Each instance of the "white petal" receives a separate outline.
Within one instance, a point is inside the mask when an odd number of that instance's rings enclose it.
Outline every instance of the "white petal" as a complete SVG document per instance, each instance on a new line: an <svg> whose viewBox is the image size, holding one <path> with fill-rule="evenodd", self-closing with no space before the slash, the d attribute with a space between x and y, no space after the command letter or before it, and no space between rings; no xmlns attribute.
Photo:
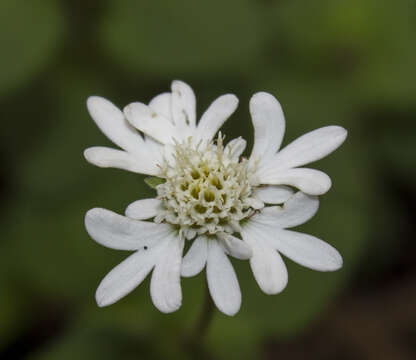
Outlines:
<svg viewBox="0 0 416 360"><path fill-rule="evenodd" d="M152 154L153 162L154 166L158 168L160 174L160 165L163 163L164 159L163 155L164 155L166 145L165 145L161 143L149 136L146 135L144 136L145 140L145 144L148 151L148 153Z"/></svg>
<svg viewBox="0 0 416 360"><path fill-rule="evenodd" d="M223 124L228 118L236 109L238 105L238 98L234 95L228 94L219 97L212 103L202 116L198 124L195 136L195 143L198 143L200 140L211 141L217 132Z"/></svg>
<svg viewBox="0 0 416 360"><path fill-rule="evenodd" d="M239 311L241 304L241 293L237 277L232 265L219 244L216 239L210 239L208 243L207 276L208 285L211 296L218 309L225 314L231 316L235 315Z"/></svg>
<svg viewBox="0 0 416 360"><path fill-rule="evenodd" d="M254 197L251 198L247 198L245 202L251 207L254 209L258 210L263 208L264 206L264 202Z"/></svg>
<svg viewBox="0 0 416 360"><path fill-rule="evenodd" d="M228 254L238 259L245 260L251 258L252 254L252 250L246 243L239 239L231 235L224 234L219 236L220 238L221 244L226 252Z"/></svg>
<svg viewBox="0 0 416 360"><path fill-rule="evenodd" d="M279 204L283 203L290 198L294 194L294 190L289 187L280 185L265 185L267 186L258 187L254 189L253 196L258 199L268 204Z"/></svg>
<svg viewBox="0 0 416 360"><path fill-rule="evenodd" d="M144 152L146 152L143 139L139 133L126 121L122 112L113 104L109 101L101 97L96 96L88 97L87 104L88 110L91 116L103 133L112 141L123 149L130 153L139 155Z"/></svg>
<svg viewBox="0 0 416 360"><path fill-rule="evenodd" d="M181 306L182 300L182 294L180 280L181 262L184 243L184 240L172 234L156 265L152 275L150 288L151 296L153 303L161 312L168 313L175 311Z"/></svg>
<svg viewBox="0 0 416 360"><path fill-rule="evenodd" d="M150 175L160 175L160 169L157 165L158 162L154 161L145 153L139 158L124 151L105 147L92 147L84 150L84 156L89 163L104 168L111 167L130 171L132 172Z"/></svg>
<svg viewBox="0 0 416 360"><path fill-rule="evenodd" d="M294 195L281 206L277 206L267 207L262 210L261 213L254 215L251 220L259 223L269 225L274 228L280 229L294 227L303 224L312 218L316 213L319 207L319 201L318 197L305 194L301 192L299 192Z"/></svg>
<svg viewBox="0 0 416 360"><path fill-rule="evenodd" d="M172 121L172 113L171 109L172 105L171 103L172 99L172 95L169 93L163 93L159 95L158 95L152 99L149 103L149 107L155 112L160 115Z"/></svg>
<svg viewBox="0 0 416 360"><path fill-rule="evenodd" d="M172 114L174 123L178 126L182 128L190 126L191 128L195 128L196 124L196 101L194 93L191 87L185 83L177 80L172 82L171 91L172 89Z"/></svg>
<svg viewBox="0 0 416 360"><path fill-rule="evenodd" d="M226 146L224 150L224 152L228 152L230 156L233 160L237 161L246 148L246 142L243 138L239 137L230 141Z"/></svg>
<svg viewBox="0 0 416 360"><path fill-rule="evenodd" d="M285 131L285 121L282 109L278 101L273 95L263 92L259 92L252 96L250 103L250 111L255 132L254 137L254 146L250 158L250 162L253 163L257 162L261 163L272 157L280 147Z"/></svg>
<svg viewBox="0 0 416 360"><path fill-rule="evenodd" d="M284 169L301 166L321 159L337 149L345 140L347 136L347 132L344 128L337 126L328 126L310 132L300 137L285 147L277 154L273 160L273 165L270 165L278 169Z"/></svg>
<svg viewBox="0 0 416 360"><path fill-rule="evenodd" d="M206 236L200 236L194 240L190 248L184 258L183 257L181 275L185 277L189 277L194 276L201 272L205 266L207 260L208 248L208 244Z"/></svg>
<svg viewBox="0 0 416 360"><path fill-rule="evenodd" d="M269 238L269 241L274 248L292 260L303 266L320 271L335 271L342 267L342 258L337 250L327 243L311 235L285 230L278 231L274 231L274 235Z"/></svg>
<svg viewBox="0 0 416 360"><path fill-rule="evenodd" d="M299 168L284 170L278 170L270 168L263 173L257 175L261 184L282 185L289 185L295 187L304 192L311 195L321 195L327 192L331 186L331 180L328 175L319 170L304 168Z"/></svg>
<svg viewBox="0 0 416 360"><path fill-rule="evenodd" d="M265 239L269 234L265 233L264 229L257 227L248 225L243 228L242 237L251 247L254 255L250 258L250 263L253 274L259 286L263 292L270 295L280 293L286 287L288 280L288 276L287 269L279 253L269 245Z"/></svg>
<svg viewBox="0 0 416 360"><path fill-rule="evenodd" d="M124 250L136 250L142 248L150 248L173 232L173 228L165 224L156 224L151 222L147 222L135 220L125 217L108 210L100 208L94 208L87 212L85 218L85 225L88 233L95 241L104 246L115 249Z"/></svg>
<svg viewBox="0 0 416 360"><path fill-rule="evenodd" d="M168 119L156 113L148 106L142 103L137 102L127 105L124 109L124 113L128 121L136 128L160 142L164 144L173 143L173 139L177 139L179 138L175 127Z"/></svg>
<svg viewBox="0 0 416 360"><path fill-rule="evenodd" d="M161 200L154 198L144 199L138 200L130 204L127 208L125 212L126 216L127 216L133 219L142 220L152 218L156 216L161 210Z"/></svg>
<svg viewBox="0 0 416 360"><path fill-rule="evenodd" d="M152 269L159 255L159 247L147 250L140 250L131 255L125 260L109 272L101 282L97 290L95 295L97 303L100 307L111 305L135 289L145 278Z"/></svg>

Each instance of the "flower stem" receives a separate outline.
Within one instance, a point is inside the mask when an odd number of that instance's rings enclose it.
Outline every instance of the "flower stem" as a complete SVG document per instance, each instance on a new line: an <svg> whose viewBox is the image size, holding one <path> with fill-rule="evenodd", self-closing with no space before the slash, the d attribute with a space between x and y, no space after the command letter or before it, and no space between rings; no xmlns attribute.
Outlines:
<svg viewBox="0 0 416 360"><path fill-rule="evenodd" d="M208 287L207 285L205 288L204 302L198 319L187 340L188 349L189 349L192 356L197 356L201 359L207 359L209 358L208 354L204 351L203 344L205 337L212 320L214 314L215 306L211 298Z"/></svg>

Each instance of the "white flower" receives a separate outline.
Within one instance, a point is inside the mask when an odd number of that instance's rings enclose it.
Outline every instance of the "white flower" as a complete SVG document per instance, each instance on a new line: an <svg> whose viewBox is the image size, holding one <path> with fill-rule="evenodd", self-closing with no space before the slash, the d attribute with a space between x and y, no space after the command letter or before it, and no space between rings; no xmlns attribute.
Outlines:
<svg viewBox="0 0 416 360"><path fill-rule="evenodd" d="M329 177L320 171L298 167L321 158L338 148L346 137L345 129L335 126L325 127L306 134L279 151L283 136L285 124L282 110L277 100L268 93L256 93L250 101L250 110L255 130L254 146L249 160L240 157L247 143L241 138L234 139L224 146L222 134L213 139L224 122L236 109L239 100L233 95L224 95L215 100L196 124L196 99L191 88L183 82L173 81L172 92L156 96L149 104L133 103L124 108L124 114L110 102L100 97L90 97L87 104L90 114L102 131L123 150L100 147L88 148L84 154L88 161L100 167L114 167L161 178L156 198L139 200L127 206L125 217L104 209L91 209L86 216L86 226L91 237L102 245L116 249L137 251L106 275L97 290L96 297L99 306L112 304L137 287L152 269L151 296L156 307L163 312L177 311L181 304L180 276L194 276L206 266L209 290L217 307L227 315L234 315L241 306L241 294L237 278L228 256L249 260L255 277L264 293L273 294L282 291L287 282L287 272L279 252L304 266L323 271L337 270L342 264L342 258L334 248L317 238L285 229L302 224L313 216L319 207L316 195L324 194L332 186ZM185 240L193 242L182 261L182 255ZM295 194L294 187L302 191Z"/></svg>

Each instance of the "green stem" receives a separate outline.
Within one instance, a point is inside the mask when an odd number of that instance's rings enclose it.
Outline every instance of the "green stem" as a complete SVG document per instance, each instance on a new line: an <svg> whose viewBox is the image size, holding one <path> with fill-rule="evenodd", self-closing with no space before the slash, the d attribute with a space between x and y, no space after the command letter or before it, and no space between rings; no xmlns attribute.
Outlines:
<svg viewBox="0 0 416 360"><path fill-rule="evenodd" d="M192 356L198 356L199 359L205 359L209 358L207 353L205 353L203 345L204 340L207 332L212 320L214 314L215 306L211 298L209 291L208 286L206 286L205 291L204 301L202 309L198 319L187 341L188 348Z"/></svg>

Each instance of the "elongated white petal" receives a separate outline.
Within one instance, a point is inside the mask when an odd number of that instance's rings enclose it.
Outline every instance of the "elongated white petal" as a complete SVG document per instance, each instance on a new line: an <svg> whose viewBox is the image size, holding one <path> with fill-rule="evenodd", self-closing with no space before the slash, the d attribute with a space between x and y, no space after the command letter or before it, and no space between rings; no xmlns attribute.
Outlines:
<svg viewBox="0 0 416 360"><path fill-rule="evenodd" d="M150 248L173 232L173 228L166 224L156 224L151 222L147 222L135 220L125 217L108 210L100 208L94 208L87 212L85 218L85 225L90 237L100 244L107 247L120 250L135 250L143 248Z"/></svg>
<svg viewBox="0 0 416 360"><path fill-rule="evenodd" d="M236 161L237 161L246 148L246 141L241 137L240 137L230 141L226 146L224 150L224 152L229 153L232 159Z"/></svg>
<svg viewBox="0 0 416 360"><path fill-rule="evenodd" d="M89 113L100 129L110 140L123 149L130 153L139 155L144 152L146 152L143 140L141 136L126 120L122 112L113 104L109 101L101 97L95 96L90 96L87 101L87 106Z"/></svg>
<svg viewBox="0 0 416 360"><path fill-rule="evenodd" d="M245 260L251 258L252 254L252 250L246 243L239 239L231 235L225 234L220 236L220 243L223 247L227 254L239 259Z"/></svg>
<svg viewBox="0 0 416 360"><path fill-rule="evenodd" d="M311 219L316 213L319 207L319 201L318 197L305 194L301 192L298 192L289 199L281 206L273 206L264 208L261 213L254 215L250 220L263 224L265 224L277 229L288 228L300 225Z"/></svg>
<svg viewBox="0 0 416 360"><path fill-rule="evenodd" d="M127 119L135 128L152 137L163 144L169 144L174 142L174 139L178 139L178 138L175 126L166 118L156 113L148 106L142 103L136 102L128 105L124 108L124 113Z"/></svg>
<svg viewBox="0 0 416 360"><path fill-rule="evenodd" d="M225 314L231 316L235 315L239 311L241 304L241 293L237 277L231 263L230 262L217 240L211 239L208 243L207 276L208 285L211 296L218 309Z"/></svg>
<svg viewBox="0 0 416 360"><path fill-rule="evenodd" d="M172 97L171 93L163 93L161 94L156 96L149 102L149 106L153 111L169 120L173 123L172 116Z"/></svg>
<svg viewBox="0 0 416 360"><path fill-rule="evenodd" d="M285 121L282 109L278 101L273 95L264 92L260 92L253 95L250 101L250 111L255 132L253 149L250 158L250 162L253 164L257 162L261 163L272 157L280 147L285 131Z"/></svg>
<svg viewBox="0 0 416 360"><path fill-rule="evenodd" d="M162 163L163 165L165 149L166 145L165 145L161 143L149 136L146 135L144 136L145 140L145 144L148 151L148 153L152 153L152 163L156 165L153 165L158 168L160 171L160 167Z"/></svg>
<svg viewBox="0 0 416 360"><path fill-rule="evenodd" d="M145 278L153 268L159 255L159 247L147 250L140 250L131 255L125 260L110 271L101 282L97 290L95 295L97 303L100 307L111 305L135 289Z"/></svg>
<svg viewBox="0 0 416 360"><path fill-rule="evenodd" d="M310 132L300 137L281 150L273 159L272 166L278 169L286 169L301 166L321 159L337 149L345 140L347 136L347 132L344 128L337 126L328 126Z"/></svg>
<svg viewBox="0 0 416 360"><path fill-rule="evenodd" d="M133 219L142 220L152 218L156 216L161 210L161 200L154 198L144 199L138 200L130 204L126 209L125 213L128 217Z"/></svg>
<svg viewBox="0 0 416 360"><path fill-rule="evenodd" d="M253 255L250 259L250 263L253 274L259 286L263 292L270 295L280 293L286 287L288 280L288 276L287 269L279 253L269 245L265 238L270 235L265 232L264 228L248 225L243 228L242 236L245 242L251 246Z"/></svg>
<svg viewBox="0 0 416 360"><path fill-rule="evenodd" d="M208 248L208 244L206 236L201 236L194 240L190 248L183 259L182 266L181 275L185 277L189 277L194 276L201 272L205 266L207 260Z"/></svg>
<svg viewBox="0 0 416 360"><path fill-rule="evenodd" d="M212 103L202 116L198 124L195 136L195 143L198 143L200 140L211 141L214 137L217 132L223 124L228 118L236 109L238 105L238 98L234 95L228 94L219 97Z"/></svg>
<svg viewBox="0 0 416 360"><path fill-rule="evenodd" d="M172 234L156 265L152 275L150 288L151 296L153 303L161 312L168 313L175 311L181 306L182 300L182 294L180 280L181 262L184 243L184 240L175 235Z"/></svg>
<svg viewBox="0 0 416 360"><path fill-rule="evenodd" d="M172 115L174 123L178 126L182 128L187 127L195 128L196 124L196 102L195 95L191 87L182 81L174 80L171 85L172 95Z"/></svg>
<svg viewBox="0 0 416 360"><path fill-rule="evenodd" d="M287 200L293 195L294 191L292 188L286 186L280 185L265 185L267 186L259 187L255 188L253 192L253 196L258 199L267 204L279 204L283 203Z"/></svg>
<svg viewBox="0 0 416 360"><path fill-rule="evenodd" d="M84 150L84 156L88 162L99 167L106 168L111 167L130 171L132 172L156 176L160 174L160 168L158 167L156 162L144 153L140 158L134 156L124 151L105 147L92 147Z"/></svg>
<svg viewBox="0 0 416 360"><path fill-rule="evenodd" d="M331 186L331 180L328 175L319 170L304 168L299 168L283 170L278 170L270 168L263 173L257 175L261 184L282 185L289 185L295 187L304 192L311 195L321 195L327 192Z"/></svg>
<svg viewBox="0 0 416 360"><path fill-rule="evenodd" d="M301 265L319 271L335 271L342 267L342 257L336 249L327 243L313 236L297 232L286 230L282 230L278 231L274 230L270 233L269 241L272 246L287 257Z"/></svg>

